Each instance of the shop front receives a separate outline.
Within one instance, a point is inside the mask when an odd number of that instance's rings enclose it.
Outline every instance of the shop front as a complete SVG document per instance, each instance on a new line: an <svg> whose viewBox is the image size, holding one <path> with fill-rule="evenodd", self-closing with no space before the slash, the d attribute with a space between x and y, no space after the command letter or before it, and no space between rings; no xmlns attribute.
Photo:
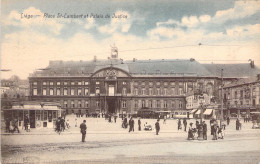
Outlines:
<svg viewBox="0 0 260 164"><path fill-rule="evenodd" d="M16 105L18 106L13 106L12 108L4 110L4 118L7 119L7 118L10 120L18 120L18 125L20 129L24 129L24 121L26 116L28 117L29 121L30 128L54 128L57 118L61 116L62 110L58 106L50 105Z"/></svg>

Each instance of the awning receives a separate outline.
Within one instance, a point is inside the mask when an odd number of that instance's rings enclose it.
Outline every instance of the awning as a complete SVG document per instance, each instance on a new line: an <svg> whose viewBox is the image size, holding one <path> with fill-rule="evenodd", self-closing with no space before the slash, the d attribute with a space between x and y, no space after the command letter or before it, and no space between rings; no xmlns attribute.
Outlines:
<svg viewBox="0 0 260 164"><path fill-rule="evenodd" d="M194 114L199 115L201 114L201 110L199 108L199 111L198 109L196 113Z"/></svg>
<svg viewBox="0 0 260 164"><path fill-rule="evenodd" d="M21 105L17 105L13 106L13 107L9 109L4 109L7 110L61 110L63 109L56 107L58 106L49 106L33 105L27 105L19 106Z"/></svg>
<svg viewBox="0 0 260 164"><path fill-rule="evenodd" d="M194 110L190 111L190 113L194 113L199 109L192 109Z"/></svg>
<svg viewBox="0 0 260 164"><path fill-rule="evenodd" d="M213 109L206 109L204 113L202 114L207 115L211 115L213 111Z"/></svg>

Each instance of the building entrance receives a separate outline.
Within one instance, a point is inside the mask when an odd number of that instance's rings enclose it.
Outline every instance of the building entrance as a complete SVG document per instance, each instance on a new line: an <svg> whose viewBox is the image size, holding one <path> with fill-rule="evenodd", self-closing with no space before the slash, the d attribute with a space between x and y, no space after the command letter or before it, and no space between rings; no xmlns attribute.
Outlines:
<svg viewBox="0 0 260 164"><path fill-rule="evenodd" d="M108 113L115 113L116 111L116 100L114 99L108 99L107 101L108 109Z"/></svg>

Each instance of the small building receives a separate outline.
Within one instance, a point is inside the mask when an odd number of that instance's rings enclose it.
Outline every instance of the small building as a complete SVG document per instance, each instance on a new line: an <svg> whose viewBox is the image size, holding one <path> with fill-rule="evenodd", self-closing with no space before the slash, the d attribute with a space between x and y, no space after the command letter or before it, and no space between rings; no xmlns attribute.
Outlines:
<svg viewBox="0 0 260 164"><path fill-rule="evenodd" d="M45 105L38 103L40 104L13 105L12 108L8 109L4 109L4 118L7 119L18 119L18 124L20 129L24 128L24 119L26 115L27 117L28 115L30 128L53 128L55 127L56 119L61 116L62 112L62 110L59 106L55 105L51 105L49 104Z"/></svg>

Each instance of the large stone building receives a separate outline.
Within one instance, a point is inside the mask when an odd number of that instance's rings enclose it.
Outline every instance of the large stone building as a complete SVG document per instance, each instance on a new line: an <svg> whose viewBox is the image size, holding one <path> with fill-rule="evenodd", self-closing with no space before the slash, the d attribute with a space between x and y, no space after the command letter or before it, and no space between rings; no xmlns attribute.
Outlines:
<svg viewBox="0 0 260 164"><path fill-rule="evenodd" d="M186 102L185 97L188 92L202 90L217 99L219 86L221 80L220 75L221 65L209 64L201 64L197 61L193 59L185 60L138 60L134 59L130 61L124 61L118 58L117 49L111 52L111 57L106 60L98 60L95 56L93 61L50 61L49 66L42 70L35 72L29 76L30 88L30 96L31 100L49 101L55 101L60 103L62 108L69 113L91 113L100 112L104 113L133 114L142 108L149 108L158 111L186 111ZM252 74L256 74L257 68L252 67L247 63L247 68L243 75L236 76L236 72L231 73L226 70L227 74L224 77L224 81L228 81Z"/></svg>
<svg viewBox="0 0 260 164"><path fill-rule="evenodd" d="M223 94L224 108L227 112L227 115L237 117L248 115L250 114L250 112L256 111L260 111L260 74L257 75L259 76L256 76L244 79L240 79L224 86L223 89L224 90Z"/></svg>

